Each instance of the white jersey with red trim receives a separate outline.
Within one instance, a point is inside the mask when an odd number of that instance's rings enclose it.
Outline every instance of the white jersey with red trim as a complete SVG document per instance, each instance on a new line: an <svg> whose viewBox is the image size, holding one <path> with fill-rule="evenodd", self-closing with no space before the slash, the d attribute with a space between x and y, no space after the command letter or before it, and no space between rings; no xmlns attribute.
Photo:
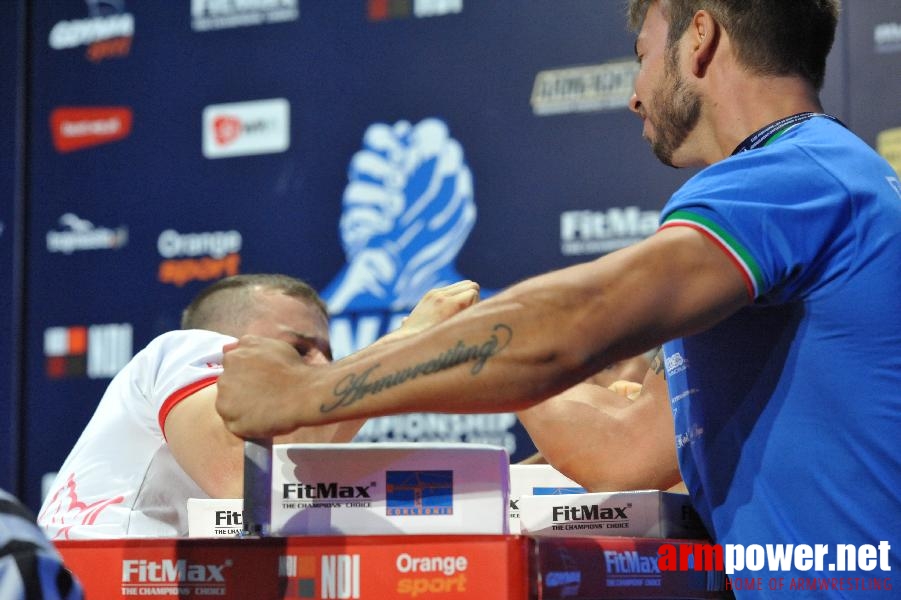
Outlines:
<svg viewBox="0 0 901 600"><path fill-rule="evenodd" d="M87 426L62 466L38 515L38 523L52 539L183 536L187 534L186 500L190 497L204 498L208 497L177 463L167 445L162 427L170 409L194 392L215 382L221 372L222 346L235 338L204 330L181 330L166 333L156 338L134 357L112 380Z"/></svg>

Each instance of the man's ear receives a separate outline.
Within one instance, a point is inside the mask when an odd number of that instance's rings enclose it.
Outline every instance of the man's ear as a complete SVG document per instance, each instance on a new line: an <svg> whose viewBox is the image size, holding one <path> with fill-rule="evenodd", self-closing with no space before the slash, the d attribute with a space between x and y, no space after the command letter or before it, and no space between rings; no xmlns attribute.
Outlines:
<svg viewBox="0 0 901 600"><path fill-rule="evenodd" d="M719 24L707 10L699 10L692 19L689 29L691 47L690 66L693 74L697 77L703 77L716 52L720 40L721 28Z"/></svg>

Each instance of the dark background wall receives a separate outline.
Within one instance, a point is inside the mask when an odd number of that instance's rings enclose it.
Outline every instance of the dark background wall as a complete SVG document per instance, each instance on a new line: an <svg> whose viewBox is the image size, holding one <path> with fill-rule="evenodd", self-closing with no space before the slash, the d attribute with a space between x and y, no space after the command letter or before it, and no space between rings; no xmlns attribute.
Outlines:
<svg viewBox="0 0 901 600"><path fill-rule="evenodd" d="M590 259L635 241L653 231L660 206L689 173L659 166L640 137L640 123L625 107L634 73L633 37L625 28L618 2L547 0L480 2L473 0L286 0L254 4L187 0L163 4L118 0L62 0L40 3L0 2L0 109L0 136L8 142L0 167L0 319L0 390L0 484L38 507L41 476L60 466L113 374L154 336L177 326L180 309L208 282L234 272L279 271L303 277L322 290L336 310L332 338L341 355L383 334L428 285L463 276L480 281L488 294L532 274ZM823 95L825 107L897 161L901 121L901 6L894 0L848 0ZM409 415L370 422L361 440L478 440L506 446L516 460L534 450L512 416ZM349 167L360 150L358 168L367 188L349 186Z"/></svg>
<svg viewBox="0 0 901 600"><path fill-rule="evenodd" d="M24 154L20 136L24 123L23 99L25 58L24 47L24 11L19 2L2 2L0 6L0 74L0 113L4 116L0 121L0 135L4 150L0 155L0 254L0 487L15 490L20 477L20 458L21 372L22 282L24 260L21 254L23 203L21 184Z"/></svg>

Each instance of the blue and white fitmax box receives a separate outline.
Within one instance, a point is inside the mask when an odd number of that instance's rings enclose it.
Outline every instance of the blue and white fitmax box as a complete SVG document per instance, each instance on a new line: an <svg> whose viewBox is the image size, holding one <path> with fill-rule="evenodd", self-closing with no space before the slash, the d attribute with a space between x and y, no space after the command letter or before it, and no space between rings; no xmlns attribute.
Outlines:
<svg viewBox="0 0 901 600"><path fill-rule="evenodd" d="M508 534L509 458L504 448L482 444L458 443L348 443L344 444L277 444L273 446L271 502L271 533L277 535L446 534Z"/></svg>
<svg viewBox="0 0 901 600"><path fill-rule="evenodd" d="M510 533L517 534L521 532L520 523L520 500L523 496L532 495L554 496L568 494L586 493L585 489L577 483L561 473L549 464L510 464L510 473L509 527Z"/></svg>
<svg viewBox="0 0 901 600"><path fill-rule="evenodd" d="M525 495L519 499L521 533L535 537L591 537L600 536L705 539L709 537L692 505L688 495L657 490L638 490L561 495Z"/></svg>

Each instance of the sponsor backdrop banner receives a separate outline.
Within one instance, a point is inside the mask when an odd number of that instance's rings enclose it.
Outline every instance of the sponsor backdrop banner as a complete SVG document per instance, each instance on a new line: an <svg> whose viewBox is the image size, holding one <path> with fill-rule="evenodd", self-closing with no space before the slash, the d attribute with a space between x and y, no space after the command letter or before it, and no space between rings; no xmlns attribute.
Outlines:
<svg viewBox="0 0 901 600"><path fill-rule="evenodd" d="M651 234L667 195L693 173L660 167L641 138L639 120L626 109L637 65L618 1L536 0L527 3L460 0L258 1L180 0L165 6L128 0L62 0L34 5L30 35L29 274L25 396L28 407L23 446L26 502L39 505L41 475L57 468L87 421L112 375L154 336L177 326L181 309L206 283L237 272L279 271L303 277L321 291L333 313L332 340L337 357L366 345L394 326L427 289L462 278L477 280L487 296L525 277L603 255ZM824 95L827 108L863 131L874 146L879 132L889 131L883 144L897 156L898 93L888 93L885 73L898 72L899 8L889 1L849 5ZM499 444L517 461L535 450L512 414L489 415L411 415L373 420L360 432L360 441L463 441ZM869 86L860 105L850 96Z"/></svg>

